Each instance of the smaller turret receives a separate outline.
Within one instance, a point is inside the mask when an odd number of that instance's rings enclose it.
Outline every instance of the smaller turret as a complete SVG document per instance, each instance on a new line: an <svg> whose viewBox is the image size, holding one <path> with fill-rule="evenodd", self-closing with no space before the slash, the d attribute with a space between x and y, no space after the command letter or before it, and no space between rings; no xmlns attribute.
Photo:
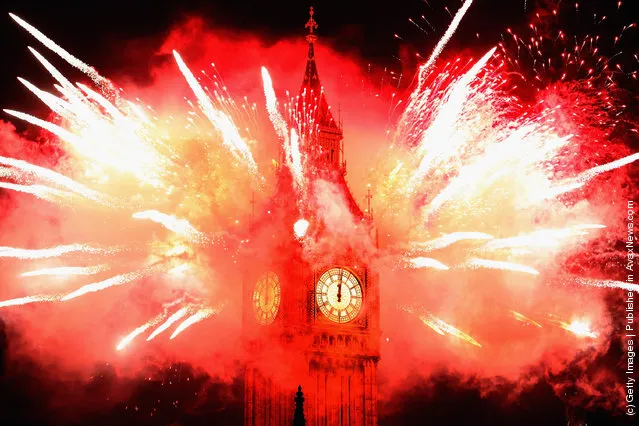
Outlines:
<svg viewBox="0 0 639 426"><path fill-rule="evenodd" d="M296 394L295 401L295 411L293 423L293 426L306 426L306 421L304 415L304 410L303 406L304 402L304 398L301 386L298 386L298 390Z"/></svg>

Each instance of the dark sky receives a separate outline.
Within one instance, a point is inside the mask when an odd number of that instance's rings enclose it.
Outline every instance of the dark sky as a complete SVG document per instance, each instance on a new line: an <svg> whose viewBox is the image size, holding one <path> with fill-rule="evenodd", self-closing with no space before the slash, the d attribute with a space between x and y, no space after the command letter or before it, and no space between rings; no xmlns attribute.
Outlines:
<svg viewBox="0 0 639 426"><path fill-rule="evenodd" d="M94 66L107 76L124 72L132 74L144 72L138 59L134 64L132 58L117 54L119 42L144 39L151 56L153 47L159 47L163 37L173 25L192 15L204 17L214 26L242 30L259 34L266 40L276 41L280 37L303 36L310 3L299 1L269 1L247 0L238 1L200 0L163 1L143 0L97 2L77 1L62 1L4 0L0 12L0 54L5 65L0 70L0 103L4 107L24 104L24 89L14 82L17 75L26 75L33 79L37 66L25 47L36 42L9 18L8 12L14 13L31 23L82 60ZM459 8L461 1L427 0L403 0L391 2L376 2L356 0L324 0L314 3L320 35L337 49L361 55L362 60L380 66L400 67L397 60L400 44L426 55L447 27L450 19L445 6L453 13ZM450 46L452 50L461 45L467 48L477 43L476 32L481 34L480 42L492 45L507 25L521 25L526 19L523 0L475 0L471 10ZM439 32L427 36L408 22L408 18L418 19L423 14ZM405 41L395 39L394 34L400 35Z"/></svg>
<svg viewBox="0 0 639 426"><path fill-rule="evenodd" d="M4 0L0 8L0 107L22 106L31 102L14 78L19 75L32 75L38 67L25 47L35 42L8 17L10 11L27 20L70 51L108 76L122 71L139 72L139 63L131 63L131 58L116 56L118 43L135 39L147 39L150 53L171 27L189 15L204 16L213 25L257 33L270 40L303 34L310 4L304 1L218 0L39 1L19 0ZM175 380L176 386L164 386L162 378L152 382L119 378L105 365L96 366L96 375L88 382L60 382L50 377L45 369L27 358L7 358L12 341L19 339L13 330L8 338L0 318L0 425L108 425L151 424L156 425L242 424L241 383L222 384L195 371L189 366L179 366L181 379ZM566 424L568 415L592 425L629 424L624 417L611 415L601 410L588 411L567 407L544 382L523 394L517 403L506 404L507 388L500 394L481 398L477 389L463 387L454 376L443 373L434 379L434 388L422 383L382 406L381 425L559 425ZM444 7L455 13L462 1L424 0L369 1L356 0L324 0L314 2L320 34L340 50L360 53L363 60L381 66L399 66L395 58L402 44L426 56L451 20ZM449 49L470 48L478 44L494 44L505 27L522 27L528 20L523 0L476 0ZM437 36L426 37L407 21L425 14L438 31ZM139 406L150 407L155 400L167 401L156 405L155 418L134 409ZM128 394L127 401L106 400L106 395ZM174 369L166 369L156 376L170 378L176 374ZM184 402L178 408L168 403L176 398ZM406 41L399 41L392 36L396 33ZM205 398L193 397L196 391ZM530 10L534 1L528 0ZM601 1L610 5L614 1Z"/></svg>

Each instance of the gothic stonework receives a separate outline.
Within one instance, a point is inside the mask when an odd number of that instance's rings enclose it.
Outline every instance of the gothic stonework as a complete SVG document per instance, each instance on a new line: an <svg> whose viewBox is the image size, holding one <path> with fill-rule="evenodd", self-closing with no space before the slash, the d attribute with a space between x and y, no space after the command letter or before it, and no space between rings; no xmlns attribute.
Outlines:
<svg viewBox="0 0 639 426"><path fill-rule="evenodd" d="M266 207L265 213L254 220L242 265L243 311L243 342L247 357L245 379L245 426L291 426L295 416L295 390L301 385L303 392L305 423L309 426L377 426L377 368L380 346L379 303L379 275L370 269L366 253L354 244L333 237L314 212L316 207L310 199L302 206L295 196L293 181L287 167L279 166L276 194ZM306 69L299 97L291 118L292 125L297 127L305 143L300 149L307 160L305 170L311 192L315 181L327 182L339 191L360 235L371 236L373 225L370 218L362 213L346 184L341 125L334 120L324 94L315 63L314 45L317 25L312 13L307 25L309 49ZM309 220L308 237L323 242L317 250L309 250L293 233L293 225L301 216Z"/></svg>

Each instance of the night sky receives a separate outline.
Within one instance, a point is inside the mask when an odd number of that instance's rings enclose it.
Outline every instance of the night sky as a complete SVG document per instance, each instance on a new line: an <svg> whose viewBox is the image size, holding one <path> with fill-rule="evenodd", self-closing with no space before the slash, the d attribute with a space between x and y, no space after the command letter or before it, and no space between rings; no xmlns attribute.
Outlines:
<svg viewBox="0 0 639 426"><path fill-rule="evenodd" d="M35 83L43 76L26 46L35 42L8 17L9 11L19 15L106 76L128 74L143 84L149 78L142 59L118 54L119 43L135 40L150 57L172 26L193 15L204 17L211 26L250 32L272 42L284 37L303 36L310 3L299 1L236 1L202 0L160 1L140 0L96 2L5 0L0 8L0 58L0 106L30 111L38 104L14 78L27 75ZM243 384L240 379L225 381L209 377L191 366L178 363L161 367L154 380L119 377L107 362L95 366L94 374L89 378L60 379L52 365L42 366L27 354L13 355L11 348L20 344L20 331L5 324L0 315L0 425L242 425ZM446 371L428 380L418 378L411 390L395 396L380 407L380 425L563 425L571 418L592 425L615 425L630 424L625 416L611 414L599 408L586 409L567 406L544 381L521 395L517 402L508 402L509 385L482 398L477 387ZM451 19L443 7L448 5L453 14L459 6L460 1L424 0L405 0L380 2L353 0L327 1L314 2L320 35L338 51L360 55L362 63L410 71L413 64L401 63L397 58L403 48L427 56L438 37L425 37L407 19L425 14L441 33ZM493 45L507 27L520 28L529 20L522 0L477 0L449 46L449 50L470 49ZM139 407L153 405L158 409L153 417L139 411ZM611 346L610 358L621 357L620 349ZM533 10L533 0L528 0L528 9ZM403 41L396 39L393 34L401 35Z"/></svg>
<svg viewBox="0 0 639 426"><path fill-rule="evenodd" d="M124 74L137 76L142 81L146 78L142 53L134 58L122 54L121 43L133 40L138 41L137 47L147 49L149 58L160 45L170 28L190 16L201 16L213 27L244 31L259 35L265 41L274 42L283 37L303 36L309 4L304 2L252 1L231 2L196 0L159 2L143 0L127 2L118 1L101 3L72 1L58 2L18 1L3 1L4 22L0 27L0 53L11 66L4 66L0 71L0 83L3 105L24 105L23 89L14 83L17 75L34 75L33 58L25 47L33 40L6 16L9 11L23 17L61 45L108 76ZM448 3L441 1L408 0L388 4L356 1L323 1L314 5L322 43L330 43L336 50L360 56L363 64L369 63L399 69L407 66L397 61L401 46L407 46L412 51L427 55L449 23L450 17L444 8ZM451 50L458 50L460 46L470 50L478 45L492 46L506 26L517 26L527 21L522 0L502 1L478 0L449 45ZM417 18L421 15L428 15L429 21L439 30L438 35L426 36L408 22L409 17ZM452 2L448 8L453 14L458 6ZM405 41L395 39L394 34L400 35Z"/></svg>

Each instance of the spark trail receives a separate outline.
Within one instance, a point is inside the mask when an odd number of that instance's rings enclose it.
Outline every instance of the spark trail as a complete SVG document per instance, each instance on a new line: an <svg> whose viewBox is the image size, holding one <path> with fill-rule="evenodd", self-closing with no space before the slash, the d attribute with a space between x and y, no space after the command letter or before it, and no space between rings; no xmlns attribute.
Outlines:
<svg viewBox="0 0 639 426"><path fill-rule="evenodd" d="M180 309L173 314L163 323L158 327L148 336L147 341L151 341L160 334L165 331L178 321L188 314L189 310L191 309L188 305Z"/></svg>
<svg viewBox="0 0 639 426"><path fill-rule="evenodd" d="M185 330L191 326L197 323L202 321L207 318L216 313L216 311L211 308L204 308L199 310L181 323L178 326L170 337L171 341Z"/></svg>
<svg viewBox="0 0 639 426"><path fill-rule="evenodd" d="M466 0L453 19L449 27L434 49L431 55L425 64L421 65L419 71L419 81L418 85L422 86L424 83L426 75L444 49L446 45L457 29L463 18L472 4L472 0Z"/></svg>
<svg viewBox="0 0 639 426"><path fill-rule="evenodd" d="M539 328L543 328L542 325L518 312L514 311L511 310L510 312L516 320L526 324L529 325L533 325Z"/></svg>
<svg viewBox="0 0 639 426"><path fill-rule="evenodd" d="M160 224L169 230L175 233L189 238L193 240L202 240L205 236L198 231L185 219L180 219L168 214L159 212L155 210L150 210L136 213L132 217L136 219L147 219Z"/></svg>
<svg viewBox="0 0 639 426"><path fill-rule="evenodd" d="M262 66L262 76L268 114L277 135L282 141L286 162L295 180L297 189L304 190L304 178L302 160L302 155L300 149L300 139L297 131L293 128L289 129L288 125L277 109L277 99L273 87L272 80L266 68Z"/></svg>
<svg viewBox="0 0 639 426"><path fill-rule="evenodd" d="M67 294L61 298L61 301L66 301L71 300L89 293L98 292L111 287L124 285L148 276L155 272L159 271L161 267L155 266L151 266L141 270L117 275L107 279L97 282L85 285L78 289Z"/></svg>
<svg viewBox="0 0 639 426"><path fill-rule="evenodd" d="M427 252L435 250L442 249L460 241L477 240L489 240L494 238L492 236L485 233L477 232L455 232L453 233L444 235L438 238L422 243L415 243L414 246L419 250Z"/></svg>
<svg viewBox="0 0 639 426"><path fill-rule="evenodd" d="M140 326L135 329L121 340L116 347L116 350L119 351L123 350L127 346L139 335L148 329L153 325L153 321L144 324Z"/></svg>
<svg viewBox="0 0 639 426"><path fill-rule="evenodd" d="M90 77L93 81L104 89L110 89L110 92L115 92L111 85L110 81L100 76L96 70L75 57L62 48L34 27L19 17L9 12L9 16L44 45L72 65Z"/></svg>
<svg viewBox="0 0 639 426"><path fill-rule="evenodd" d="M413 267L418 268L432 268L442 270L447 270L450 268L437 260L430 258L422 257L418 257L409 259L409 261Z"/></svg>
<svg viewBox="0 0 639 426"><path fill-rule="evenodd" d="M9 247L0 247L0 257L6 257L22 259L26 260L41 259L57 257L72 253L78 253L104 255L112 254L118 251L116 248L104 248L94 247L84 244L71 244L69 245L62 245L54 247L42 249L28 249Z"/></svg>
<svg viewBox="0 0 639 426"><path fill-rule="evenodd" d="M471 336L465 333L448 323L435 316L429 312L420 308L402 307L404 311L417 316L423 323L440 335L444 335L448 334L464 341L478 347L482 347L482 345Z"/></svg>
<svg viewBox="0 0 639 426"><path fill-rule="evenodd" d="M231 119L220 111L215 109L210 99L202 88L177 51L173 51L174 57L179 68L196 97L202 111L211 123L222 135L224 144L230 148L233 153L237 155L245 161L251 173L257 174L257 166L254 160L249 147L240 135Z"/></svg>
<svg viewBox="0 0 639 426"><path fill-rule="evenodd" d="M473 258L467 262L468 267L475 268L485 268L503 270L508 271L521 272L534 275L539 275L539 271L529 266L504 261L500 261L487 259Z"/></svg>
<svg viewBox="0 0 639 426"><path fill-rule="evenodd" d="M591 330L590 325L587 321L583 320L576 319L569 323L564 321L558 320L553 320L551 321L561 328L572 333L576 336L580 338L587 338L595 339L599 336L597 333Z"/></svg>
<svg viewBox="0 0 639 426"><path fill-rule="evenodd" d="M105 196L67 177L49 169L28 163L27 161L0 156L0 165L9 167L8 172L12 169L16 169L20 172L7 174L14 179L20 180L23 174L29 174L63 188L86 198L90 200L103 203L107 203Z"/></svg>
<svg viewBox="0 0 639 426"><path fill-rule="evenodd" d="M0 301L0 308L7 307L24 305L33 303L50 302L60 300L61 296L51 295L39 295L37 296L29 296L13 299L2 301Z"/></svg>
<svg viewBox="0 0 639 426"><path fill-rule="evenodd" d="M71 266L64 267L44 268L32 271L22 273L21 277L46 276L62 276L85 275L93 275L108 270L108 265L96 265L98 266L82 267L69 267Z"/></svg>

